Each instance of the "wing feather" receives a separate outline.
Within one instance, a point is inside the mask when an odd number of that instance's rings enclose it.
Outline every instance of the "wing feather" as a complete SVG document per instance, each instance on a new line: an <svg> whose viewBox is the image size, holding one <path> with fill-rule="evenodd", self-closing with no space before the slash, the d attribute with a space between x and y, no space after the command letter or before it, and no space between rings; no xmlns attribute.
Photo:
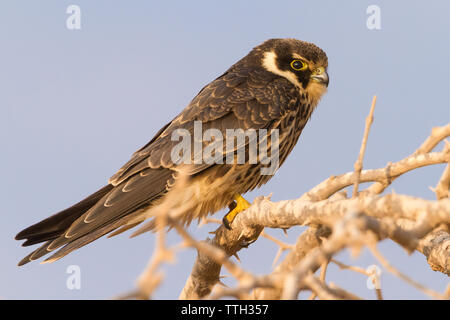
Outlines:
<svg viewBox="0 0 450 320"><path fill-rule="evenodd" d="M270 128L287 113L299 106L298 91L288 80L260 69L240 66L236 69L231 68L224 74L203 88L187 107L176 117L156 134L150 142L134 153L130 160L109 180L110 185L85 212L62 231L49 229L45 238L29 238L29 243L42 242L36 240L49 239L46 243L23 259L20 264L35 260L52 251L60 249L45 261L53 261L86 244L116 229L123 230L127 221L142 208L150 205L152 201L164 195L174 181L174 176L179 171L192 176L201 173L213 165L205 163L181 165L173 162L170 153L179 141L171 141L172 133L179 129L187 130L193 137L195 121L202 121L203 130L213 128L221 131L223 142L223 158L230 152L234 152L249 145L249 139L240 144L236 144L232 150L225 149L227 145L226 136L226 129L253 129ZM211 142L202 142L204 148ZM192 151L192 160L195 155Z"/></svg>

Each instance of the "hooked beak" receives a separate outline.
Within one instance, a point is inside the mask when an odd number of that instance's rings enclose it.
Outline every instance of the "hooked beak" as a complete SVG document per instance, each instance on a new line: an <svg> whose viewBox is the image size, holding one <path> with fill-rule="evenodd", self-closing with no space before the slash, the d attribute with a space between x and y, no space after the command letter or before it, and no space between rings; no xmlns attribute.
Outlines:
<svg viewBox="0 0 450 320"><path fill-rule="evenodd" d="M328 87L329 82L329 78L327 72L323 69L321 68L319 68L323 70L318 70L318 72L314 73L311 75L311 79L324 85L326 86L324 87Z"/></svg>

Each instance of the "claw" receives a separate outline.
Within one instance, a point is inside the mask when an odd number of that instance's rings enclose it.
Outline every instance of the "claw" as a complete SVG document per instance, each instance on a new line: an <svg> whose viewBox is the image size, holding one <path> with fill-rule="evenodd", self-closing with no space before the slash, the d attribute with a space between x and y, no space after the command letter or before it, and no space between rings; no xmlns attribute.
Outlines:
<svg viewBox="0 0 450 320"><path fill-rule="evenodd" d="M256 239L247 239L243 238L240 244L240 246L243 248L248 248L248 246L256 241Z"/></svg>
<svg viewBox="0 0 450 320"><path fill-rule="evenodd" d="M227 215L225 215L222 220L223 224L224 225L226 229L231 230L231 226L229 221L227 219Z"/></svg>

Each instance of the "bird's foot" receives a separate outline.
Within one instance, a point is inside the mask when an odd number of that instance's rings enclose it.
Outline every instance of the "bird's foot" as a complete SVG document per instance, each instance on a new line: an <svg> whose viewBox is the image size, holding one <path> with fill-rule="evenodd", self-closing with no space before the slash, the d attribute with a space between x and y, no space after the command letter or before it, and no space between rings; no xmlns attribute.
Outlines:
<svg viewBox="0 0 450 320"><path fill-rule="evenodd" d="M248 201L238 194L237 193L234 197L234 201L229 206L230 210L223 218L223 223L226 228L230 230L231 230L231 224L239 213L249 208L251 205Z"/></svg>

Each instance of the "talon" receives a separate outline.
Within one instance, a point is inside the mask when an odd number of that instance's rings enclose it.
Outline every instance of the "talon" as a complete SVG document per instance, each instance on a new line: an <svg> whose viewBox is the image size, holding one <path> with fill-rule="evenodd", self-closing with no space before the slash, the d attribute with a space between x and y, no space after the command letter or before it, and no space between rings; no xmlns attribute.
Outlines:
<svg viewBox="0 0 450 320"><path fill-rule="evenodd" d="M240 195L236 194L234 197L234 200L229 206L230 211L223 217L223 224L227 229L231 230L231 224L239 213L249 208L251 204Z"/></svg>
<svg viewBox="0 0 450 320"><path fill-rule="evenodd" d="M231 230L230 222L227 219L227 215L225 215L222 220L223 224L224 225L226 229Z"/></svg>
<svg viewBox="0 0 450 320"><path fill-rule="evenodd" d="M256 239L242 239L241 243L240 244L241 247L244 248L248 248L248 246L256 241Z"/></svg>

